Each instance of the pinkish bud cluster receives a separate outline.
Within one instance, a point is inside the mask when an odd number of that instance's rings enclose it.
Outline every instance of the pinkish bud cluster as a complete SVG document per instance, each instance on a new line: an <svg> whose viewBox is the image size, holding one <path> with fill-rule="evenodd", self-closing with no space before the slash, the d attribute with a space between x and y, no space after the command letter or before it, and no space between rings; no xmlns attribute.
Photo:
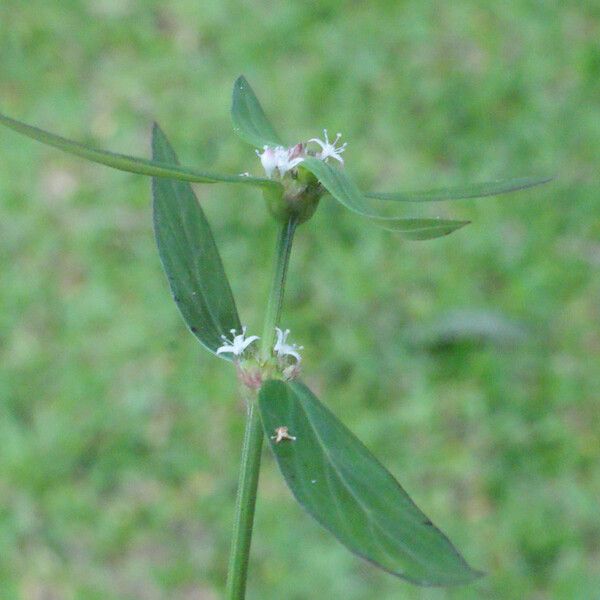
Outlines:
<svg viewBox="0 0 600 600"><path fill-rule="evenodd" d="M276 170L279 177L282 178L286 173L294 168L304 160L305 152L305 148L304 144L300 143L290 148L286 148L282 146L278 146L272 147L264 145L262 154L258 149L256 152L266 173L267 177L272 178Z"/></svg>
<svg viewBox="0 0 600 600"><path fill-rule="evenodd" d="M306 156L313 156L319 160L326 161L331 158L336 160L343 165L344 161L340 155L345 151L347 144L337 145L342 135L338 133L335 139L331 143L329 140L327 130L323 129L324 140L317 138L310 139L309 142L315 143L320 147L320 151L307 150L306 144L301 142L293 146L288 148L281 146L263 146L263 151L256 150L256 154L260 159L262 165L268 178L272 178L275 176L282 178L300 164Z"/></svg>

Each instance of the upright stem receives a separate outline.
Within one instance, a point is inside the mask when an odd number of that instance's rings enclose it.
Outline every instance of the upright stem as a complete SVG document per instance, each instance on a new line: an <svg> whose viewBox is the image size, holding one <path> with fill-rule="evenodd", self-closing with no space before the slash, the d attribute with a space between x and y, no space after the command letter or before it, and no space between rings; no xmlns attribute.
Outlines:
<svg viewBox="0 0 600 600"><path fill-rule="evenodd" d="M246 428L244 438L236 504L235 518L228 570L226 599L231 600L242 600L245 596L246 582L257 491L263 436L262 426L256 403L250 398L247 404Z"/></svg>
<svg viewBox="0 0 600 600"><path fill-rule="evenodd" d="M260 463L263 438L262 426L254 398L249 398L247 404L247 414L238 487L233 534L228 570L226 596L227 600L244 600L245 594L248 566L259 475ZM275 263L260 349L261 361L269 358L273 343L275 327L279 325L287 271L295 229L297 224L295 219L291 219L281 226L278 236Z"/></svg>
<svg viewBox="0 0 600 600"><path fill-rule="evenodd" d="M295 219L291 219L280 227L276 249L276 258L274 267L273 276L265 318L263 332L261 340L261 359L266 360L270 355L275 335L275 328L279 323L283 301L284 291L287 272L293 239L297 223Z"/></svg>

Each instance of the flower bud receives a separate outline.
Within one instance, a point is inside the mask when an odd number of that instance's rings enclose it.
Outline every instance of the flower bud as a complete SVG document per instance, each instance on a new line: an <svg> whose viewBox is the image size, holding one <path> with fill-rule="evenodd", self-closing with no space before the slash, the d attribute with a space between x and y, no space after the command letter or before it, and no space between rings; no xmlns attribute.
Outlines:
<svg viewBox="0 0 600 600"><path fill-rule="evenodd" d="M263 193L270 213L279 221L287 221L294 215L300 224L310 219L317 209L319 201L325 191L316 177L300 165L293 172L289 172L281 181L283 194L280 189L264 188Z"/></svg>

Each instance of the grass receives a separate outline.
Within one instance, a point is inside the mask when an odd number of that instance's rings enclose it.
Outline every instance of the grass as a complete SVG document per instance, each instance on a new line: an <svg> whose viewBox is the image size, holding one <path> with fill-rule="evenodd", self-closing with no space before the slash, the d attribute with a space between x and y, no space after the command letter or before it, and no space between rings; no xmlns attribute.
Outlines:
<svg viewBox="0 0 600 600"><path fill-rule="evenodd" d="M542 188L500 198L416 207L411 214L466 218L474 223L449 237L428 243L403 243L326 201L300 231L292 260L284 323L306 348L305 380L397 476L421 507L488 576L472 586L450 591L414 588L357 560L297 508L267 453L261 477L248 598L381 598L593 598L600 585L600 431L598 424L600 338L599 217L597 158L600 151L600 13L596 2L560 3L513 0L491 8L476 2L264 3L117 1L5 2L0 5L0 107L3 112L62 134L117 151L147 155L151 121L161 123L185 163L227 172L260 171L252 151L233 137L228 116L230 87L242 71L259 93L275 125L292 141L317 135L322 126L345 133L347 170L367 189L414 189L507 176L554 173L558 180ZM8 598L218 598L223 590L242 431L242 414L231 369L207 355L184 328L168 292L152 240L148 180L73 159L2 130L0 134L0 596ZM207 185L196 189L213 225L244 321L254 330L260 327L275 231L259 196L250 190Z"/></svg>

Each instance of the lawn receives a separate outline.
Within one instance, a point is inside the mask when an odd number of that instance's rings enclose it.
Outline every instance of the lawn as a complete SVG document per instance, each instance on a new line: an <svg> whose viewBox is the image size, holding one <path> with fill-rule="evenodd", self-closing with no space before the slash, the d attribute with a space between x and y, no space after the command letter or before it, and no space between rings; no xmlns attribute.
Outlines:
<svg viewBox="0 0 600 600"><path fill-rule="evenodd" d="M316 137L323 127L344 133L346 168L365 189L407 190L516 176L555 174L551 184L503 197L402 207L408 214L468 219L473 223L444 239L411 243L373 227L326 198L313 219L300 227L292 257L283 323L305 347L304 379L397 477L418 504L486 577L471 586L450 590L415 588L356 559L297 507L267 449L263 457L248 599L591 599L600 590L600 206L598 160L600 153L600 4L591 0L568 2L513 0L488 6L477 2L265 2L113 0L3 0L0 6L0 111L57 133L115 151L148 156L152 120L160 122L184 163L222 172L262 171L254 152L233 135L229 119L230 91L237 74L246 74L275 124L291 141ZM244 416L232 367L209 356L186 330L169 293L153 240L148 179L80 161L1 129L0 140L0 597L9 599L217 599L223 594ZM195 187L213 227L244 323L260 330L276 230L258 191L216 185Z"/></svg>

